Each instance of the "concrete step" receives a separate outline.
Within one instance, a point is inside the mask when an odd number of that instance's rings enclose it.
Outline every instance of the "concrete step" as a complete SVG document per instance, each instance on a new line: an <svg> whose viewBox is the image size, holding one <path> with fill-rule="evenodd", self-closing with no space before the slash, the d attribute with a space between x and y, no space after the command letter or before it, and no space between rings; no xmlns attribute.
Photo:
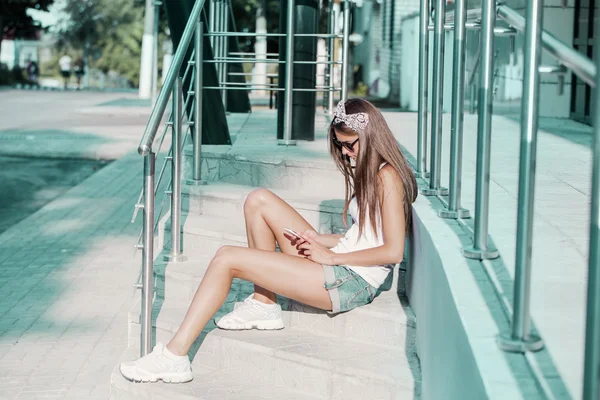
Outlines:
<svg viewBox="0 0 600 400"><path fill-rule="evenodd" d="M231 381L236 382L242 375L264 387L278 387L284 389L301 391L309 395L331 399L407 399L418 398L420 393L420 366L413 341L392 348L374 343L363 343L301 328L288 328L278 331L226 331L208 328L193 347L195 354L193 364L195 370L213 369L229 372ZM170 321L176 314L163 308L165 316L157 321L156 340L167 344L180 321ZM136 359L137 353L132 352L126 360ZM112 381L118 381L118 370L114 371ZM136 350L139 346L133 341L130 346ZM136 327L132 324L132 334Z"/></svg>
<svg viewBox="0 0 600 400"><path fill-rule="evenodd" d="M184 185L183 190L183 208L191 214L230 217L244 219L243 209L247 194L259 188L250 186L219 182L212 182L207 185L201 186ZM295 208L318 232L344 232L348 228L343 225L342 214L344 203L342 191L337 198L332 198L319 192L315 193L304 193L297 190L269 189ZM348 218L348 227L352 219Z"/></svg>
<svg viewBox="0 0 600 400"><path fill-rule="evenodd" d="M350 312L338 314L333 317L325 312L279 296L278 300L282 307L285 325L289 328L300 328L333 336L351 339L358 342L375 343L392 348L403 345L410 341L416 325L414 315L405 302L402 271L395 267L394 273L382 288L380 293L371 304L355 309ZM175 332L182 320L203 276L209 261L207 258L204 265L197 265L191 262L177 263L165 263L165 268L155 267L156 298L152 308L156 326L169 331ZM234 279L230 292L223 306L216 315L215 319L231 311L235 302L242 301L253 292L254 286L250 282ZM129 314L129 324L140 324L140 305L136 302ZM215 329L214 321L210 321L208 329Z"/></svg>
<svg viewBox="0 0 600 400"><path fill-rule="evenodd" d="M188 260L197 261L204 260L207 256L211 259L220 247L226 245L240 246L247 247L247 241L244 220L239 218L229 218L217 216L188 214L182 216L182 226L181 230L182 238L182 249L183 253ZM171 236L171 220L168 216L167 218L162 219L159 227L157 241L164 244L165 254L167 254L170 248Z"/></svg>
<svg viewBox="0 0 600 400"><path fill-rule="evenodd" d="M161 400L246 400L250 399L263 400L325 400L326 397L312 395L302 391L282 387L263 384L254 380L249 375L238 373L233 373L229 370L220 370L216 367L194 363L192 367L194 375L194 381L184 384L166 384L162 382L141 384L128 381L119 373L119 364L113 370L110 381L111 387L110 400L132 400L136 399ZM139 354L139 347L137 343L127 348L119 362L136 359Z"/></svg>
<svg viewBox="0 0 600 400"><path fill-rule="evenodd" d="M276 151L267 147L258 148L248 156L230 153L230 146L203 146L202 153L202 178L210 182L217 181L257 187L296 190L306 193L319 193L336 198L344 195L344 178L328 155L315 157L310 150L306 149L306 154L302 154L303 149L295 149L294 160L280 151ZM192 177L193 155L192 145L187 145L183 153L183 175L186 180Z"/></svg>

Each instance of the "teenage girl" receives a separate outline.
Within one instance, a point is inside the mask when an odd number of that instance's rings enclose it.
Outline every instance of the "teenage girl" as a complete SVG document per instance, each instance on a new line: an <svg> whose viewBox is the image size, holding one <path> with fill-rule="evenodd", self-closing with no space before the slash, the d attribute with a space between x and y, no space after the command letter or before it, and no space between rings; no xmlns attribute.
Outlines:
<svg viewBox="0 0 600 400"><path fill-rule="evenodd" d="M255 328L265 330L284 328L281 308L276 302L276 294L321 309L337 313L370 303L395 264L402 262L406 233L411 225L411 207L417 195L417 186L414 175L380 111L365 99L349 99L338 104L329 129L329 146L331 155L345 179L346 199L343 215L350 214L354 222L345 235L318 234L300 214L283 200L268 190L259 189L249 194L244 205L248 247L222 246L211 261L180 327L167 346L158 343L151 353L133 362L122 363L119 370L128 379L139 382L186 382L193 379L188 353L193 343L205 326L222 305L228 295L233 277L254 282L255 292L215 323L220 329L238 330ZM282 252L275 252L277 243Z"/></svg>

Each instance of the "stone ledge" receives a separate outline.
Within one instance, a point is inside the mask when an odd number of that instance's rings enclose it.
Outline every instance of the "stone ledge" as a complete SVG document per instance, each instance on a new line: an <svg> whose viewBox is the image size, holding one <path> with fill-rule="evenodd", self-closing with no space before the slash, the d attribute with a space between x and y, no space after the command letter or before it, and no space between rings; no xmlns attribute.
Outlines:
<svg viewBox="0 0 600 400"><path fill-rule="evenodd" d="M540 380L557 379L552 365L542 365L541 369L549 376L535 376L528 360L524 355L504 352L497 346L496 339L499 332L509 332L509 319L482 262L465 258L460 251L462 247L472 245L472 236L465 224L458 221L441 219L436 213L443 207L440 199L420 195L413 206L413 228L409 251L409 266L407 274L407 294L417 319L417 347L422 366L423 386L423 399L523 399L546 398L546 393L542 392ZM537 357L548 350L542 350Z"/></svg>

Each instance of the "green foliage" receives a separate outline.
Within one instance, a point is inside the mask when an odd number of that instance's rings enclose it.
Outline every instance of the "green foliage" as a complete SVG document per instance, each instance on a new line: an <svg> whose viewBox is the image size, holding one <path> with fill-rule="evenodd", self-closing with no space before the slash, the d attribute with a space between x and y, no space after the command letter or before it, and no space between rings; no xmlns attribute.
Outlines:
<svg viewBox="0 0 600 400"><path fill-rule="evenodd" d="M267 31L272 33L279 31L279 17L281 5L280 2L286 0L232 0L232 8L235 20L236 26L238 32L255 32L256 28L257 10L259 3L263 3L263 7L266 7ZM239 37L240 51L246 52L250 52L254 51L255 38L249 38ZM271 37L267 39L268 52L276 52L278 48L278 38Z"/></svg>
<svg viewBox="0 0 600 400"><path fill-rule="evenodd" d="M65 19L59 24L58 35L58 43L61 50L68 53L73 57L83 54L92 66L106 72L112 70L129 79L133 86L138 86L142 40L144 29L144 20L145 2L141 0L65 0ZM280 0L232 0L232 6L237 32L254 32L256 27L257 8L261 2L266 5L267 31L276 33L279 29L279 20ZM165 13L161 11L161 27L159 35L159 44L168 39ZM254 38L239 38L241 51L254 51ZM268 38L268 52L278 52L278 38ZM159 64L162 60L162 54L159 54ZM158 52L162 52L161 45Z"/></svg>
<svg viewBox="0 0 600 400"><path fill-rule="evenodd" d="M48 11L48 8L55 0L34 0L26 1L0 0L0 41L4 37L13 39L16 38L22 38L31 39L36 38L37 33L40 28L38 23L25 13L28 8L33 8L42 11Z"/></svg>
<svg viewBox="0 0 600 400"><path fill-rule="evenodd" d="M70 47L83 50L92 64L105 72L112 70L129 79L134 86L138 85L142 41L144 26L144 4L135 0L67 0L65 11L67 17L59 34L59 44L64 48Z"/></svg>

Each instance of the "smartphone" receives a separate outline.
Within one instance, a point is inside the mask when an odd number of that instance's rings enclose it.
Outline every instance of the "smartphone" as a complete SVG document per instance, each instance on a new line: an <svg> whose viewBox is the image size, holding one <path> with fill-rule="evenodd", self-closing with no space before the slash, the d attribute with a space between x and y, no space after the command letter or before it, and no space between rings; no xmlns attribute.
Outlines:
<svg viewBox="0 0 600 400"><path fill-rule="evenodd" d="M302 238L297 232L290 228L284 228L285 231L290 234L300 239L302 239Z"/></svg>

